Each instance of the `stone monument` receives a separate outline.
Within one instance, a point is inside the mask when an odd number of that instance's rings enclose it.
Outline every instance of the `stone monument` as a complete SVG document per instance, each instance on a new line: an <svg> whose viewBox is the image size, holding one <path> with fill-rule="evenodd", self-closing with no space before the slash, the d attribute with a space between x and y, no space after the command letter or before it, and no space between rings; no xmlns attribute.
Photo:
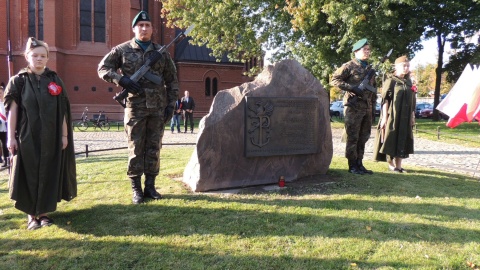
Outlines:
<svg viewBox="0 0 480 270"><path fill-rule="evenodd" d="M282 175L287 183L303 177L325 174L331 162L333 151L329 109L329 99L326 91L318 80L295 60L286 60L264 68L254 81L230 89L219 91L215 97L209 112L201 121L195 150L184 171L183 180L192 190L197 192L277 183Z"/></svg>

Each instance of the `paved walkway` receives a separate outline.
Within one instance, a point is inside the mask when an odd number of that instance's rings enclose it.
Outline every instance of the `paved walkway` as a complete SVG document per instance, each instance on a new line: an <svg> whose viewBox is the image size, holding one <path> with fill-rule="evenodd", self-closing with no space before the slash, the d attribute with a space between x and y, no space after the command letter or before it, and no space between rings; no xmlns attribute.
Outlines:
<svg viewBox="0 0 480 270"><path fill-rule="evenodd" d="M480 148L466 147L447 143L440 141L433 141L415 137L415 154L404 160L404 166L408 171L408 167L413 165L437 169L442 171L463 173L471 176L480 177ZM125 132L75 132L75 153L84 152L87 144L90 151L113 148L119 148L126 147ZM177 147L169 144L181 144L185 143L192 144L196 142L198 133L173 133L166 131L164 135L164 147ZM333 143L333 151L335 156L344 156L345 143L341 142L342 129L332 129ZM373 142L374 138L372 136L366 145L366 159L372 159Z"/></svg>
<svg viewBox="0 0 480 270"><path fill-rule="evenodd" d="M437 169L444 171L461 173L476 177L480 177L480 148L468 147L442 142L441 140L435 141L425 139L415 136L414 143L414 148L415 154L411 154L409 158L404 160L402 165L408 172L408 166L418 166ZM342 129L332 129L332 133L334 149L334 155L340 156L344 157L345 143L341 142ZM367 143L366 148L365 159L372 159L373 153L374 130L372 130L372 136Z"/></svg>

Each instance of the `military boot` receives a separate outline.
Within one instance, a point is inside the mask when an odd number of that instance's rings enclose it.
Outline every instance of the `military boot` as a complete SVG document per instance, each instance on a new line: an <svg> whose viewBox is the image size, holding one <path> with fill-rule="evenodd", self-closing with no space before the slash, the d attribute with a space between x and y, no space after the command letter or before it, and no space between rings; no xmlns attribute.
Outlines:
<svg viewBox="0 0 480 270"><path fill-rule="evenodd" d="M132 200L134 204L139 204L144 202L144 194L142 193L141 182L141 176L138 176L134 177L130 177L131 181L131 184L133 192L133 196Z"/></svg>
<svg viewBox="0 0 480 270"><path fill-rule="evenodd" d="M371 170L366 169L363 164L362 159L357 159L357 166L359 170L366 174L373 174L373 171Z"/></svg>
<svg viewBox="0 0 480 270"><path fill-rule="evenodd" d="M147 197L154 199L160 199L162 198L161 194L156 191L155 186L155 180L156 176L152 175L146 175L145 177L145 181L144 196Z"/></svg>
<svg viewBox="0 0 480 270"><path fill-rule="evenodd" d="M357 160L348 160L349 170L350 173L363 175L365 173L359 169L357 164L356 161Z"/></svg>

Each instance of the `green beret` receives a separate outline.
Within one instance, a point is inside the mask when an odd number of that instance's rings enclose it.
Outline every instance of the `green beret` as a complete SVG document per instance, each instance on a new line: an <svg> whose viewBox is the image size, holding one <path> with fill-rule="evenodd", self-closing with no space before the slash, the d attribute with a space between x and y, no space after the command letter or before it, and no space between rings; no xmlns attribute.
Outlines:
<svg viewBox="0 0 480 270"><path fill-rule="evenodd" d="M358 41L353 45L352 52L354 52L360 49L364 46L368 44L368 40L365 38L363 39L362 39Z"/></svg>
<svg viewBox="0 0 480 270"><path fill-rule="evenodd" d="M144 11L140 11L135 17L132 22L132 28L140 21L149 21L150 23L150 19L148 13Z"/></svg>

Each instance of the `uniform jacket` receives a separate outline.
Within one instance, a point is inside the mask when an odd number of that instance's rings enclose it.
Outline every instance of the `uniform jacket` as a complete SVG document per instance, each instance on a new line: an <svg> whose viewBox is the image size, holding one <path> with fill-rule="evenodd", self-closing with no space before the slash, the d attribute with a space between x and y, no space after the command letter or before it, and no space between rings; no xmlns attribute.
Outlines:
<svg viewBox="0 0 480 270"><path fill-rule="evenodd" d="M332 77L331 84L333 86L335 86L346 92L344 96L344 104L346 104L348 100L353 94L347 91L350 91L355 87L359 85L367 74L368 70L362 66L358 59L352 59L352 60L344 64L338 69L335 72ZM365 90L362 95L358 100L358 108L367 108L372 109L372 98L375 94L369 91ZM375 87L375 76L373 76L370 84Z"/></svg>
<svg viewBox="0 0 480 270"><path fill-rule="evenodd" d="M14 100L18 106L18 119L16 129L16 133L18 148L17 152L13 159L9 184L10 198L16 201L15 207L20 210L32 215L55 211L57 203L63 199L68 201L77 196L76 171L70 105L64 84L54 71L46 69L38 81L35 74L29 73L24 69L10 79L5 92L5 106L8 114L11 104ZM68 129L68 147L62 151L62 125L65 117ZM47 87L52 81L63 88L60 95L55 96L50 94Z"/></svg>
<svg viewBox="0 0 480 270"><path fill-rule="evenodd" d="M158 85L144 78L139 79L139 83L145 91L145 94L139 95L129 93L126 102L127 108L155 108L162 109L169 105L174 106L174 102L178 99L178 82L175 65L168 52L164 52L161 59L150 68L151 73L162 78L162 83ZM123 75L130 77L140 68L154 51L160 49L160 45L153 43L144 51L135 41L135 37L133 39L124 43L114 47L99 63L98 72L99 77L105 81L117 84ZM122 71L119 74L118 70Z"/></svg>
<svg viewBox="0 0 480 270"><path fill-rule="evenodd" d="M389 101L388 115L383 115L383 110L380 118L374 144L374 160L381 161L386 161L386 155L402 158L408 158L410 154L414 153L414 146L412 120L412 115L415 110L416 98L416 93L412 88L412 83L409 78L403 79L391 75L384 83L382 93L382 105ZM380 122L383 117L388 117L387 120L384 138L384 143L381 142L381 137Z"/></svg>

